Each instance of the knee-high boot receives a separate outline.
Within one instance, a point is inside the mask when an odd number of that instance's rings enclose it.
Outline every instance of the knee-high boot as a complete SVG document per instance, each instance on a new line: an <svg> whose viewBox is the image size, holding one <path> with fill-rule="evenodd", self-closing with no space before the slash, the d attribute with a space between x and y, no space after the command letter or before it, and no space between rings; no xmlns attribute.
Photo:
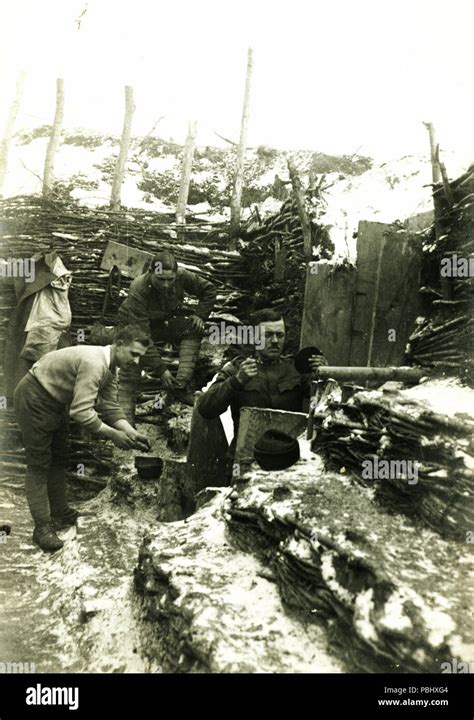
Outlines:
<svg viewBox="0 0 474 720"><path fill-rule="evenodd" d="M39 545L45 551L56 551L63 547L63 543L59 537L55 534L51 524L51 515L48 494L48 472L39 468L28 467L25 482L25 488L27 500L34 523L33 541Z"/></svg>
<svg viewBox="0 0 474 720"><path fill-rule="evenodd" d="M50 468L48 474L48 494L51 516L60 516L68 513L70 509L68 505L67 498L66 467L62 465L57 465Z"/></svg>
<svg viewBox="0 0 474 720"><path fill-rule="evenodd" d="M25 479L25 491L28 504L35 526L48 525L51 521L50 508L48 494L48 475L47 471L35 468L28 467Z"/></svg>
<svg viewBox="0 0 474 720"><path fill-rule="evenodd" d="M201 338L193 337L185 337L180 341L179 356L179 364L176 376L176 379L178 387L183 387L187 386L192 378L197 360L199 356L199 352L201 343Z"/></svg>

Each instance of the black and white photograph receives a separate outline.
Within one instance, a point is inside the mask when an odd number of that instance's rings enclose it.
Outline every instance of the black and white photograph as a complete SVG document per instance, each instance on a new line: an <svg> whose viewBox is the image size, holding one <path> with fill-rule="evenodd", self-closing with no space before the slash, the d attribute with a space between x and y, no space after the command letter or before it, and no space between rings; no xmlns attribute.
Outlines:
<svg viewBox="0 0 474 720"><path fill-rule="evenodd" d="M260 695L257 675L280 676L265 692L275 697L291 678L323 692L334 714L343 707L366 716L472 718L474 708L461 698L474 670L474 279L474 4L469 0L293 0L220 1L3 0L0 17L0 719L15 720L37 714L92 717L86 675L99 696L108 681L131 696L138 681L146 694L177 699L199 674L205 695L230 675L234 694L250 686Z"/></svg>

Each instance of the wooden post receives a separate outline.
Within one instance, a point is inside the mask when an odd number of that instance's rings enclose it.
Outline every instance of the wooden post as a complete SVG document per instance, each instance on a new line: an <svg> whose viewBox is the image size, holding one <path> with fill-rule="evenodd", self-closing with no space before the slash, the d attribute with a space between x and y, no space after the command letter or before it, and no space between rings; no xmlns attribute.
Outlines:
<svg viewBox="0 0 474 720"><path fill-rule="evenodd" d="M283 281L285 277L287 254L288 249L283 238L280 236L275 237L274 262L275 260L274 271L274 281Z"/></svg>
<svg viewBox="0 0 474 720"><path fill-rule="evenodd" d="M424 124L427 129L429 134L430 148L432 168L432 179L433 185L437 184L441 181L441 177L439 165L437 159L437 150L436 133L433 124L428 122L424 122Z"/></svg>
<svg viewBox="0 0 474 720"><path fill-rule="evenodd" d="M123 182L126 162L130 146L132 120L135 107L133 99L133 88L130 86L125 86L125 110L124 121L120 145L120 149L119 154L115 168L112 186L110 205L112 210L118 210L120 206L121 187Z"/></svg>
<svg viewBox="0 0 474 720"><path fill-rule="evenodd" d="M440 156L440 148L438 143L436 150L436 160L438 164L440 172L445 195L446 202L451 210L454 203L454 199L452 190L449 181L445 164L441 161Z"/></svg>
<svg viewBox="0 0 474 720"><path fill-rule="evenodd" d="M20 103L23 91L25 73L21 72L18 77L17 80L14 99L10 107L6 122L3 139L0 145L0 197L3 197L3 186L7 170L9 149L14 127L18 113Z"/></svg>
<svg viewBox="0 0 474 720"><path fill-rule="evenodd" d="M287 162L291 181L301 223L303 233L304 247L304 252L305 256L308 260L312 258L311 231L310 221L306 211L303 192L300 180L294 163L289 159Z"/></svg>
<svg viewBox="0 0 474 720"><path fill-rule="evenodd" d="M56 82L56 104L55 115L50 137L46 153L43 180L43 196L48 196L51 192L54 179L54 166L55 156L59 146L60 142L64 111L64 79L58 78Z"/></svg>
<svg viewBox="0 0 474 720"><path fill-rule="evenodd" d="M186 208L188 200L189 188L194 154L197 126L197 122L189 123L188 133L184 150L179 196L176 212L176 220L179 225L186 225Z"/></svg>
<svg viewBox="0 0 474 720"><path fill-rule="evenodd" d="M230 207L231 214L230 223L231 233L234 237L238 234L240 227L241 201L242 194L244 163L247 140L247 134L249 114L250 91L253 68L253 51L250 47L248 50L247 69L241 125L240 139L237 151L236 164L234 178L233 190Z"/></svg>
<svg viewBox="0 0 474 720"><path fill-rule="evenodd" d="M439 192L442 176L439 161L439 146L436 140L436 136L435 129L432 123L424 122L429 134L431 163L432 167L433 198L434 210L434 219L435 235L437 242L443 234L443 230L441 220L443 210ZM452 299L452 279L448 277L441 277L440 280L441 291L444 299Z"/></svg>

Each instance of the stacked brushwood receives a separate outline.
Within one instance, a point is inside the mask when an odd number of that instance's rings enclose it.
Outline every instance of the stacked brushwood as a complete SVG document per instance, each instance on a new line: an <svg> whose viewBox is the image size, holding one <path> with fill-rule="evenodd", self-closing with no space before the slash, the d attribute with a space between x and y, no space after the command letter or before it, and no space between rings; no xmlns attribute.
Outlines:
<svg viewBox="0 0 474 720"><path fill-rule="evenodd" d="M304 242L302 226L295 199L292 194L281 206L280 211L262 221L256 211L250 218L241 234L241 254L247 261L248 274L247 283L253 299L249 312L264 307L271 307L282 312L287 323L287 343L290 350L296 352L299 348L299 340L303 306L306 271L307 266L304 251ZM326 229L318 224L314 219L315 209L325 200L318 194L308 191L305 196L307 209L310 220L313 261L332 257L334 247ZM280 279L275 279L275 245L280 239L284 256L284 276Z"/></svg>
<svg viewBox="0 0 474 720"><path fill-rule="evenodd" d="M421 290L431 302L426 317L419 320L409 340L407 353L410 363L432 368L442 374L457 375L472 385L474 381L474 277L453 277L445 281L443 289L439 271L444 259L453 258L455 266L458 259L468 260L474 258L474 166L467 172L456 180L435 190L440 216L437 236L433 229L426 243L425 284Z"/></svg>
<svg viewBox="0 0 474 720"><path fill-rule="evenodd" d="M419 527L403 514L388 514L372 500L372 490L350 482L342 475L325 471L320 466L320 460L303 452L300 461L287 470L269 472L253 468L235 488L226 502L225 516L231 539L243 550L258 555L271 570L283 600L290 608L296 609L307 623L326 621L331 649L344 653L348 662L358 672L441 672L441 663L457 656L469 663L473 658L473 629L466 610L470 603L470 580L466 576L469 553L468 543L450 542L428 529Z"/></svg>
<svg viewBox="0 0 474 720"><path fill-rule="evenodd" d="M329 468L351 472L358 482L375 488L376 499L390 511L405 513L434 529L444 537L463 540L474 526L474 445L472 440L474 429L474 418L458 414L451 417L437 412L425 401L407 397L406 392L386 393L378 391L358 392L346 403L334 392L320 403L315 412L316 437L313 441L313 449L324 456ZM392 461L392 468L377 477L370 477L366 471L368 461L381 467L380 461ZM432 392L436 394L436 380Z"/></svg>
<svg viewBox="0 0 474 720"><path fill-rule="evenodd" d="M99 268L108 240L113 240L140 249L152 252L164 249L172 250L181 264L215 283L218 289L217 303L214 312L215 316L238 313L246 293L242 288L246 273L244 262L237 251L226 251L223 247L223 238L227 236L223 225L213 227L205 223L190 222L185 228L177 227L171 216L139 210L114 213L107 210L85 208L70 202L45 204L42 198L34 196L22 196L1 201L2 229L2 257L26 258L41 250L52 249L57 251L73 274L73 284L69 293L73 317L72 338L77 337L77 330L89 328L94 320L101 316L109 274ZM130 279L123 277L121 291L111 298L104 319L106 324L115 325L118 306L126 296ZM0 289L0 307L3 319L7 319L15 303L12 282L2 281ZM0 344L4 344L5 326L4 322L0 328ZM194 307L193 299L187 299L189 308Z"/></svg>

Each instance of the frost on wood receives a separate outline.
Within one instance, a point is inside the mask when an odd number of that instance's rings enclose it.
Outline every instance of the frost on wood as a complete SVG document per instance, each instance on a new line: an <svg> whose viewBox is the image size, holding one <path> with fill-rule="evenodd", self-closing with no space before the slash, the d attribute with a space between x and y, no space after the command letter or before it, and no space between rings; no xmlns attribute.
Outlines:
<svg viewBox="0 0 474 720"><path fill-rule="evenodd" d="M274 580L267 567L255 558L240 551L227 539L222 514L222 502L228 490L216 489L216 496L187 521L161 525L149 535L142 545L135 575L135 583L149 625L146 652L161 663L165 672L210 672L214 673L273 672L342 672L348 669L329 650L323 627L303 624L284 611Z"/></svg>
<svg viewBox="0 0 474 720"><path fill-rule="evenodd" d="M440 672L441 662L457 657L466 662L472 661L473 630L469 612L472 582L466 575L470 560L470 545L445 540L435 533L400 515L386 513L373 502L373 490L358 486L342 475L324 472L320 459L304 452L302 459L286 471L268 473L255 469L248 474L246 483L238 486L227 501L226 516L231 535L241 548L264 559L274 572L280 592L287 606L303 613L306 620L326 618L333 648L345 653L348 662L359 671L380 672Z"/></svg>

